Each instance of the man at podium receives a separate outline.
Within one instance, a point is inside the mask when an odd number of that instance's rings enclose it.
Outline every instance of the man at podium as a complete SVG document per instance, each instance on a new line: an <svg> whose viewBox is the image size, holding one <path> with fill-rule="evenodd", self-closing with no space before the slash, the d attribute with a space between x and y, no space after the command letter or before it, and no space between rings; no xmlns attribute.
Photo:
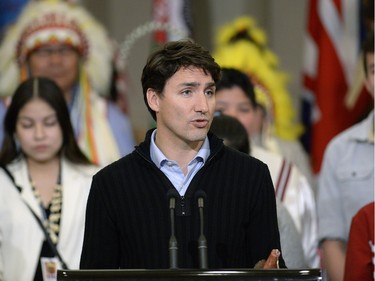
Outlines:
<svg viewBox="0 0 375 281"><path fill-rule="evenodd" d="M156 128L149 130L144 141L130 154L104 168L94 176L87 206L84 242L81 259L81 269L153 269L182 268L221 269L225 268L286 267L282 257L277 219L274 189L268 168L264 163L250 156L226 147L221 140L209 132L215 109L215 86L221 75L220 67L206 50L191 41L185 40L168 43L150 56L143 70L141 79L145 104L156 122Z"/></svg>

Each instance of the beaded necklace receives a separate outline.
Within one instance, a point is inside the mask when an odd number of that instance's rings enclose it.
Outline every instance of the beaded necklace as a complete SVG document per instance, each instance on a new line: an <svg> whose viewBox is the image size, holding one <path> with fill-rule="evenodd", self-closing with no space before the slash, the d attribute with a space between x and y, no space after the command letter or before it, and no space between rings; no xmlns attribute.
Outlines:
<svg viewBox="0 0 375 281"><path fill-rule="evenodd" d="M43 215L43 222L44 226L48 233L53 243L57 246L59 235L62 204L62 196L61 173L61 167L59 170L58 180L55 188L53 194L52 199L50 204L47 208L47 212L49 208L49 215L47 214L46 209L43 205L40 197L39 193L35 187L35 183L34 183L29 174L29 179L31 187L32 187L33 193L39 204L41 208Z"/></svg>

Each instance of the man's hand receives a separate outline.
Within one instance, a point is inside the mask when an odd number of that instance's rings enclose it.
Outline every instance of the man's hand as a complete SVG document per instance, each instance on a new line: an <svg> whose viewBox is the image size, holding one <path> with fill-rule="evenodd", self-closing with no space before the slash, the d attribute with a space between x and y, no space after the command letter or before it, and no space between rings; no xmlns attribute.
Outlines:
<svg viewBox="0 0 375 281"><path fill-rule="evenodd" d="M254 267L256 269L270 269L279 268L279 261L280 251L277 249L273 249L271 252L271 253L267 259L268 260L262 260L258 261Z"/></svg>

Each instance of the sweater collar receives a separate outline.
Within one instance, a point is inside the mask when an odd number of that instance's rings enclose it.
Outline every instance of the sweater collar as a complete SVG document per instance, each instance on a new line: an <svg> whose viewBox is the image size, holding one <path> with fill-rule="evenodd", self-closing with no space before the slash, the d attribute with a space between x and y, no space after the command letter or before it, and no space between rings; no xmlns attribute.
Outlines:
<svg viewBox="0 0 375 281"><path fill-rule="evenodd" d="M152 161L151 159L150 152L151 138L152 134L155 129L156 128L154 128L147 131L144 141L141 143L136 147L136 151L142 155L145 158L150 161ZM207 160L208 161L221 150L224 146L223 141L210 132L209 131L207 135L209 142L210 150L210 154Z"/></svg>

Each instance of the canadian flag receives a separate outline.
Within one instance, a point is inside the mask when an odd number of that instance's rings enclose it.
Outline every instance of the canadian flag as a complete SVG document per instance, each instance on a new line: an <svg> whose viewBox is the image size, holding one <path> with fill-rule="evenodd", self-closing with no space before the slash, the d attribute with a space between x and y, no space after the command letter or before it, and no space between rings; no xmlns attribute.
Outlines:
<svg viewBox="0 0 375 281"><path fill-rule="evenodd" d="M310 0L308 9L308 19L305 46L303 78L304 87L302 112L304 121L310 134L308 147L309 147L314 173L319 172L325 148L329 141L336 135L361 119L373 104L372 97L364 90L362 61L360 57L360 28L361 24L360 17L360 1L346 0Z"/></svg>

